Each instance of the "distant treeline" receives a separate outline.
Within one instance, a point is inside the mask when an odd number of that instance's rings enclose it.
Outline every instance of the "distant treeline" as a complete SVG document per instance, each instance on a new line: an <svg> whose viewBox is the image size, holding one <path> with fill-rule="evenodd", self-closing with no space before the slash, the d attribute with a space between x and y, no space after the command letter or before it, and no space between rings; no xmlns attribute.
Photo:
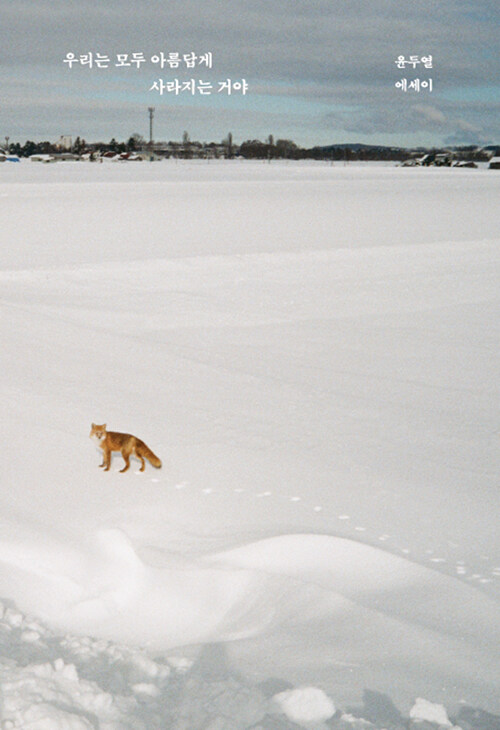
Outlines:
<svg viewBox="0 0 500 730"><path fill-rule="evenodd" d="M321 146L317 146L310 148L302 148L298 146L291 140L278 140L274 143L253 140L243 142L238 149L238 155L250 159L292 159L296 160L305 159L330 160L334 161L349 160L387 160L400 161L406 159L410 154L408 150L397 148L368 146L364 147L347 145Z"/></svg>
<svg viewBox="0 0 500 730"><path fill-rule="evenodd" d="M181 142L157 142L148 144L141 135L134 134L125 142L118 142L114 137L108 142L89 143L78 136L70 147L61 147L59 143L26 141L23 145L16 143L9 144L8 152L23 158L36 154L54 154L69 153L79 156L86 153L101 154L112 152L118 154L126 152L153 151L157 156L189 159L196 158L230 158L239 157L264 160L287 159L294 160L309 159L339 161L402 161L432 150L421 148L417 150L405 148L355 144L316 146L309 148L299 147L293 140L283 139L274 140L272 135L264 142L257 140L248 140L238 145L234 144L231 133L220 143L203 143L191 140L185 131ZM455 156L460 159L478 161L485 161L490 158L488 152L472 145L454 148ZM433 148L433 152L447 151Z"/></svg>

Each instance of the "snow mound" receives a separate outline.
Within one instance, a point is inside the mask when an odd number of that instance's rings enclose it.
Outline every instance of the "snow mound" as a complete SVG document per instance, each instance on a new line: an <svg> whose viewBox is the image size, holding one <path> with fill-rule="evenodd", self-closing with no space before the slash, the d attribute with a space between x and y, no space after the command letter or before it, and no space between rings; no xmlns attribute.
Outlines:
<svg viewBox="0 0 500 730"><path fill-rule="evenodd" d="M274 696L274 700L279 706L288 719L301 725L307 727L321 723L329 719L335 714L336 710L335 705L322 689L314 687L300 687L298 688L284 691Z"/></svg>
<svg viewBox="0 0 500 730"><path fill-rule="evenodd" d="M444 727L452 727L452 723L450 721L446 710L442 705L438 704L432 703L422 698L417 698L414 705L410 711L410 719L417 722L427 722Z"/></svg>
<svg viewBox="0 0 500 730"><path fill-rule="evenodd" d="M122 696L117 697L101 690L96 683L80 678L75 666L71 664L67 664L60 658L53 663L37 664L14 668L9 665L0 665L0 682L3 698L2 716L14 728L32 728L36 730L85 730L95 727L95 718L103 730L112 730L119 726L125 728L137 727L137 725L123 724L123 719L129 711L135 708L135 699Z"/></svg>
<svg viewBox="0 0 500 730"><path fill-rule="evenodd" d="M207 645L189 658L180 654L152 658L144 651L100 639L56 634L10 605L0 604L0 718L2 730L85 730L97 728L104 730L146 730L181 727L191 730L205 730L209 727L221 730L247 730L251 728L290 730L299 726L318 729L331 726L340 730L377 730L406 727L409 723L392 704L390 698L372 692L364 694L364 706L358 710L338 711L328 693L310 683L295 687L287 679L269 678L262 682L246 679L232 667L227 645ZM450 728L446 708L419 698L412 713L414 725L424 721L437 728L438 723ZM463 730L496 730L500 719L477 709L462 707L458 719ZM27 632L38 633L38 638L25 639ZM337 698L337 688L329 693ZM254 665L253 674L260 668Z"/></svg>
<svg viewBox="0 0 500 730"><path fill-rule="evenodd" d="M26 612L38 605L37 616L56 630L79 635L86 634L123 644L147 647L149 651L169 651L178 646L228 641L237 662L262 664L266 673L279 673L291 662L297 662L296 641L301 632L310 632L311 640L301 653L322 656L327 642L330 663L351 668L351 677L358 677L360 691L368 686L364 668L373 663L384 668L385 690L410 692L415 684L427 691L438 685L445 667L455 693L478 705L477 686L487 688L481 697L492 698L498 669L498 627L496 602L461 582L374 547L334 536L305 534L283 535L251 542L229 550L188 558L157 551L151 563L122 529L103 527L79 547L45 539L24 544L14 526L5 525L0 547L0 590ZM276 632L277 642L273 651L269 651L268 632ZM25 631L24 643L36 640L36 629ZM443 605L454 605L454 612L443 611Z"/></svg>

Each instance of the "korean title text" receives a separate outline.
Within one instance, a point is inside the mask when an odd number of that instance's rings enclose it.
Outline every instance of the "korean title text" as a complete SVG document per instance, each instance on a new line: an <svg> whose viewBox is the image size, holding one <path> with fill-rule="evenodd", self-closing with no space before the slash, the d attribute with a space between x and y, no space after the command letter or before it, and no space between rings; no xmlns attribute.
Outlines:
<svg viewBox="0 0 500 730"><path fill-rule="evenodd" d="M187 53L158 51L152 55L147 55L143 52L119 53L112 55L89 51L82 54L68 52L63 61L70 70L75 66L91 69L126 68L140 69L147 66L181 72L188 69L194 70L198 68L213 69L213 52L196 53L192 51ZM197 78L184 79L174 78L164 79L160 78L153 81L148 90L163 95L197 94L204 95L215 93L224 93L228 95L236 93L244 95L248 92L248 82L244 79L232 80L210 81Z"/></svg>

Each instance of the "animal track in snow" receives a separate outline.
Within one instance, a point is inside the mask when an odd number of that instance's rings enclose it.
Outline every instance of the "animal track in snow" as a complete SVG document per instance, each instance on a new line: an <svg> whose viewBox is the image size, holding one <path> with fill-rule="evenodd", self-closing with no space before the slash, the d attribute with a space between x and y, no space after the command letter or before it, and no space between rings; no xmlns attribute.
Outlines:
<svg viewBox="0 0 500 730"><path fill-rule="evenodd" d="M465 560L452 560L449 568L444 567L450 562L448 558L436 555L436 549L427 548L421 552L428 561L435 564L436 568L442 564L444 571L455 574L457 578L484 584L491 583L500 578L500 566L491 567L487 575L480 573L471 574L465 564ZM321 505L310 502L299 494L283 497L288 501L296 504L298 509L300 502L306 510L317 514L322 513L327 517L328 509ZM254 498L262 499L282 496L269 490L258 492L253 490L249 491L241 487L235 487L232 491L236 495L248 494ZM355 524L351 515L343 513L332 516L349 524L350 529L358 533L369 533L370 528ZM413 555L413 559L418 559L418 550L416 553L407 547L401 547L396 544L392 543L392 551L396 551L405 556ZM393 536L385 533L374 537L381 542L393 541ZM447 545L454 551L460 548L459 543L448 540ZM216 490L209 487L199 490L206 495L216 494ZM174 485L175 489L181 490L188 486L190 482L181 482ZM490 561L489 556L479 554L476 558L486 562ZM160 479L154 478L150 481L158 483Z"/></svg>

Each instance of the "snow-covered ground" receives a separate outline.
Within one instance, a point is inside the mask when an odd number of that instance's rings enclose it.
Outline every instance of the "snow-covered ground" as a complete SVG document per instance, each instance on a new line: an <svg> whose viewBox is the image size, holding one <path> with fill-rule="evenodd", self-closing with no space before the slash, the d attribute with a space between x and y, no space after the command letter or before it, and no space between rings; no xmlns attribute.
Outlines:
<svg viewBox="0 0 500 730"><path fill-rule="evenodd" d="M320 689L339 707L360 702L364 689L389 695L407 715L417 696L455 712L461 702L500 713L500 608L498 360L499 322L499 175L488 170L337 166L320 163L168 162L150 164L23 163L0 167L0 312L3 467L1 471L0 594L23 623L14 642L7 630L0 673L9 721L31 709L33 728L82 728L106 706L102 727L156 727L147 717L173 670L166 659L150 682L145 672L114 688L111 671L99 685L103 656L80 677L74 658L58 649L65 640L124 652L143 660L174 655L192 660L223 641L229 666L253 686L273 678ZM88 438L91 422L138 435L162 458L164 468L120 473L121 457L115 455L110 473L97 468L102 458ZM36 701L61 711L81 692L93 698L75 709L76 720L37 717ZM23 689L57 680L64 699ZM119 724L117 706L133 725Z"/></svg>

